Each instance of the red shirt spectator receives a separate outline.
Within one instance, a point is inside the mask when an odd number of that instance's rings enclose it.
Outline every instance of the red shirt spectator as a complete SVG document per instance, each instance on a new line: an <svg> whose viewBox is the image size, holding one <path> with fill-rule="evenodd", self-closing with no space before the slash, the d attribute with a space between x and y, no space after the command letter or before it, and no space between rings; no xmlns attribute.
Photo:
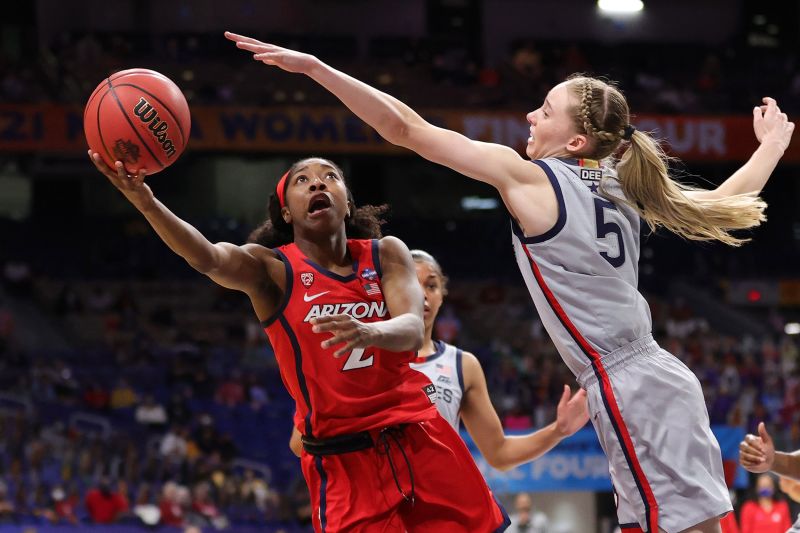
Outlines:
<svg viewBox="0 0 800 533"><path fill-rule="evenodd" d="M792 525L789 513L789 508L786 502L773 499L775 488L774 480L770 474L760 474L756 481L757 500L748 500L742 507L740 518L741 533L785 533Z"/></svg>
<svg viewBox="0 0 800 533"><path fill-rule="evenodd" d="M120 516L128 511L129 507L128 501L124 497L118 493L111 491L108 485L101 482L99 486L88 491L85 500L87 510L93 523L106 524L115 522Z"/></svg>

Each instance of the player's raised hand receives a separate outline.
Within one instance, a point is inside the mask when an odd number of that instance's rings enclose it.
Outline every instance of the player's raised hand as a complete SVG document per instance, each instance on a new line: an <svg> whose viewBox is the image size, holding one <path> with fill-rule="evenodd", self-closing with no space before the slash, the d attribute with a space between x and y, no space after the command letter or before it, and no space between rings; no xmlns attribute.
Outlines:
<svg viewBox="0 0 800 533"><path fill-rule="evenodd" d="M292 73L308 73L314 65L318 64L317 58L311 55L284 48L271 44L262 42L252 38L232 33L226 31L224 35L228 39L236 43L236 47L253 53L254 59L262 62L268 65L273 65Z"/></svg>
<svg viewBox="0 0 800 533"><path fill-rule="evenodd" d="M759 435L747 434L739 446L739 463L747 470L754 473L762 473L771 470L775 459L775 448L771 437L767 431L763 422L760 422L758 428Z"/></svg>
<svg viewBox="0 0 800 533"><path fill-rule="evenodd" d="M112 184L120 190L136 207L141 208L153 199L153 194L148 185L144 183L146 173L146 169L140 169L136 175L128 174L122 161L115 161L115 168L111 168L104 162L99 153L89 150L88 154L91 160L99 171L107 177Z"/></svg>
<svg viewBox="0 0 800 533"><path fill-rule="evenodd" d="M758 106L753 109L753 123L754 131L758 141L762 144L766 142L774 142L784 151L788 146L794 130L794 123L789 121L786 114L782 113L775 100L769 97L763 97L764 105Z"/></svg>
<svg viewBox="0 0 800 533"><path fill-rule="evenodd" d="M362 322L346 314L338 314L319 317L311 320L312 330L316 333L330 333L334 335L321 343L322 348L326 349L343 343L345 343L334 352L334 356L338 358L356 348L363 348L374 345L379 333L377 327L373 324Z"/></svg>
<svg viewBox="0 0 800 533"><path fill-rule="evenodd" d="M570 387L565 384L564 391L557 407L557 412L556 427L560 434L564 437L570 436L579 430L588 422L589 418L588 406L586 392L584 389L580 389L572 396Z"/></svg>

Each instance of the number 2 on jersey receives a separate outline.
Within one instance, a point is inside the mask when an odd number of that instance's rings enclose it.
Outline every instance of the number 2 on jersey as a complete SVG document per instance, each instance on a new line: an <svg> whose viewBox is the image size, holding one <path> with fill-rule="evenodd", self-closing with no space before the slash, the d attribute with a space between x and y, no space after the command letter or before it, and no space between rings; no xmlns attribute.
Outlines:
<svg viewBox="0 0 800 533"><path fill-rule="evenodd" d="M615 268L622 266L625 261L625 250L622 231L621 227L616 223L612 221L606 221L605 214L605 210L607 210L618 213L616 206L611 202L600 198L594 198L597 234L598 239L606 238L610 233L616 236L618 244L618 255L614 256L610 256L607 252L603 251L598 252L604 259Z"/></svg>
<svg viewBox="0 0 800 533"><path fill-rule="evenodd" d="M374 354L369 355L369 357L362 359L365 349L366 348L357 348L352 350L342 370L345 371L368 367L372 366L374 361Z"/></svg>

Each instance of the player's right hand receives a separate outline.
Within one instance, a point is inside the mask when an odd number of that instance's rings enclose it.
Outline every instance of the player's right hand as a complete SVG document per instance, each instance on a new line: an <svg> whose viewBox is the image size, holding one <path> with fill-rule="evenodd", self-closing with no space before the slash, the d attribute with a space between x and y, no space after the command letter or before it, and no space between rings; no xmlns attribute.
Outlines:
<svg viewBox="0 0 800 533"><path fill-rule="evenodd" d="M144 181L146 174L146 169L140 169L136 175L132 175L128 174L122 162L116 160L114 169L111 168L104 162L99 153L89 150L88 153L90 158L98 170L107 177L112 184L120 190L137 208L141 208L153 200L153 195L152 191Z"/></svg>
<svg viewBox="0 0 800 533"><path fill-rule="evenodd" d="M758 106L753 109L753 125L755 134L759 143L775 143L784 152L789 144L795 127L794 123L789 121L787 115L781 112L775 100L769 97L763 97L764 105Z"/></svg>
<svg viewBox="0 0 800 533"><path fill-rule="evenodd" d="M762 473L771 470L775 459L775 451L774 444L771 437L767 431L763 422L760 422L758 428L759 435L747 434L739 446L739 463L747 470L754 473Z"/></svg>
<svg viewBox="0 0 800 533"><path fill-rule="evenodd" d="M236 43L236 47L253 53L254 59L262 62L268 65L276 66L289 72L296 73L308 74L315 65L319 64L319 60L312 55L284 48L271 44L262 42L252 38L232 33L226 31L224 35L228 39Z"/></svg>

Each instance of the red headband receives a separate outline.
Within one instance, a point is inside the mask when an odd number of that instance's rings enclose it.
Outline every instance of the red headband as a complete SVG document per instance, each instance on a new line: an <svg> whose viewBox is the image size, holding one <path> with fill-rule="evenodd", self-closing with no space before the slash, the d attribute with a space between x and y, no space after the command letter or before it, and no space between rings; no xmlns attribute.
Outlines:
<svg viewBox="0 0 800 533"><path fill-rule="evenodd" d="M285 197L286 181L291 171L287 171L280 179L277 185L276 192L277 197L281 208L285 207Z"/></svg>

